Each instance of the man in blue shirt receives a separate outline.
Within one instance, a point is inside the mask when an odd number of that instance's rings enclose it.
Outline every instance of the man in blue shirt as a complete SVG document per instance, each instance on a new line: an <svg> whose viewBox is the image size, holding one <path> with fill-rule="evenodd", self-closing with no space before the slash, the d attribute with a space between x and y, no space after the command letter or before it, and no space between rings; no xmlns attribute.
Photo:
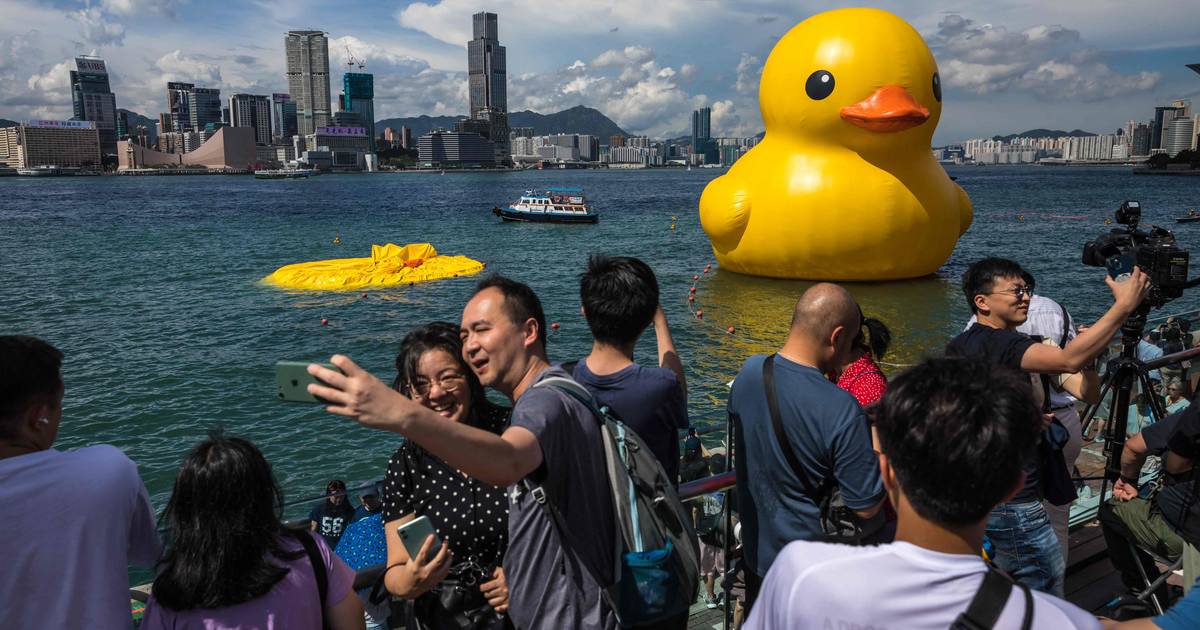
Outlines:
<svg viewBox="0 0 1200 630"><path fill-rule="evenodd" d="M599 404L608 406L622 421L640 436L662 464L669 478L677 482L680 456L678 430L689 427L686 402L686 386L682 364L676 351L664 313L659 303L659 288L653 270L638 258L593 255L580 281L580 291L584 314L594 338L592 351L585 359L567 366L575 380L592 392ZM652 323L654 327L657 345L658 367L644 367L633 361L637 340Z"/></svg>
<svg viewBox="0 0 1200 630"><path fill-rule="evenodd" d="M860 311L851 294L838 285L822 283L809 288L797 302L784 348L773 356L773 382L786 439L804 470L793 470L783 455L774 432L763 377L765 356L757 355L747 359L733 384L727 410L739 428L735 432L735 464L744 556L747 566L747 615L766 573L782 547L795 540L820 540L823 536L817 499L808 495L802 473L812 487L819 488L828 477L840 487L845 504L865 520L878 514L884 494L867 420L855 398L824 376L845 363L860 325Z"/></svg>

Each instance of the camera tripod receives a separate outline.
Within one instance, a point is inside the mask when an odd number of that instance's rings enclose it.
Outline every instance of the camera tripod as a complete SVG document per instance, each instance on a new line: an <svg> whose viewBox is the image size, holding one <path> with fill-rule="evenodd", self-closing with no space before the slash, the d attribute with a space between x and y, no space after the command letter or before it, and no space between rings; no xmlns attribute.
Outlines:
<svg viewBox="0 0 1200 630"><path fill-rule="evenodd" d="M1137 358L1137 349L1142 337L1150 306L1143 303L1121 326L1122 346L1120 354L1107 362L1107 369L1101 381L1101 389L1099 402L1086 408L1081 424L1085 433L1105 400L1109 400L1109 414L1104 429L1104 445L1105 469L1099 495L1102 503L1110 484L1120 478L1120 458L1125 444L1128 421L1129 408L1135 382L1140 385L1140 391L1147 394L1149 411L1152 422L1157 422L1165 416L1164 404L1159 396L1154 395L1153 388L1148 372L1152 368ZM1161 363L1159 358L1151 363L1155 368Z"/></svg>

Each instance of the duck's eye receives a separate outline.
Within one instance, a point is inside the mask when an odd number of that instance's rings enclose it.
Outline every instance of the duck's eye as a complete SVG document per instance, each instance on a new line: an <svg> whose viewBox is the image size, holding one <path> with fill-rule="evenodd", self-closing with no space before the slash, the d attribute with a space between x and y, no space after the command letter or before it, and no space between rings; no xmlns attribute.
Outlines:
<svg viewBox="0 0 1200 630"><path fill-rule="evenodd" d="M940 103L942 99L942 92L940 78L939 74L935 72L932 78L932 91L935 99Z"/></svg>
<svg viewBox="0 0 1200 630"><path fill-rule="evenodd" d="M819 70L812 73L808 78L806 82L806 93L808 97L814 100L821 100L829 96L833 91L835 83L834 76L829 72L825 70Z"/></svg>

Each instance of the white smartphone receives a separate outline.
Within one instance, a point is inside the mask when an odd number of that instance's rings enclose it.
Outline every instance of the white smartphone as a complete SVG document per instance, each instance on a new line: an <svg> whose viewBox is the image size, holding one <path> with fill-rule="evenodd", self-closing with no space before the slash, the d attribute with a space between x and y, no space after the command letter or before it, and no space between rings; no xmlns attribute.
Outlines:
<svg viewBox="0 0 1200 630"><path fill-rule="evenodd" d="M413 520L398 527L397 531L400 539L408 552L410 558L416 558L427 537L432 534L435 538L429 552L430 556L425 559L428 563L441 547L441 542L430 520L424 516L419 516Z"/></svg>

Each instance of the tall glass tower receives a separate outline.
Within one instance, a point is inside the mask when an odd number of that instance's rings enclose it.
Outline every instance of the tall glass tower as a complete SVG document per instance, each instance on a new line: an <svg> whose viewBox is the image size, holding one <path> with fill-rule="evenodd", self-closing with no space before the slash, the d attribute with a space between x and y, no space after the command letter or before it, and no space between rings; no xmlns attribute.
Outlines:
<svg viewBox="0 0 1200 630"><path fill-rule="evenodd" d="M486 108L501 112L507 112L506 76L506 48L498 43L498 16L493 13L482 12L473 15L473 39L468 42L468 61L470 118L477 118L479 110Z"/></svg>
<svg viewBox="0 0 1200 630"><path fill-rule="evenodd" d="M331 117L330 98L328 42L325 32L313 30L294 30L287 33L285 41L288 87L297 112L297 133L302 136L311 135L317 128L328 126Z"/></svg>
<svg viewBox="0 0 1200 630"><path fill-rule="evenodd" d="M347 112L351 112L357 114L369 137L369 147L371 151L376 151L375 125L373 107L373 74L358 72L346 72L343 76L343 98L342 109Z"/></svg>
<svg viewBox="0 0 1200 630"><path fill-rule="evenodd" d="M99 137L102 156L116 156L116 126L117 114L114 94L111 90L105 62L98 57L82 56L75 58L77 69L69 72L72 91L73 119L95 122Z"/></svg>

